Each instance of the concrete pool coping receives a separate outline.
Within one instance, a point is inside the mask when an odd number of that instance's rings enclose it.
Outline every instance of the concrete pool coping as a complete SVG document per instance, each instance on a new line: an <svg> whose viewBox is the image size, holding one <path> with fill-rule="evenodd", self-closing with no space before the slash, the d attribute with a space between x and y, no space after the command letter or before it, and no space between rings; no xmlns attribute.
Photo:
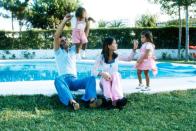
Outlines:
<svg viewBox="0 0 196 131"><path fill-rule="evenodd" d="M13 95L33 95L40 94L50 96L57 93L55 88L54 85L54 81L52 80L48 81L31 81L11 82L1 82L0 85L0 95L4 96ZM151 90L144 93L151 93L168 92L176 90L183 90L192 89L196 89L196 76L194 77L174 78L175 79L168 78L152 79L151 82ZM136 79L123 79L122 81L123 91L125 94L129 94L138 92L142 92L139 90L135 89L135 88L138 84L138 80ZM99 87L99 80L96 81L97 85L97 93L101 95L101 91ZM82 90L80 90L72 93L76 94L82 94L85 92Z"/></svg>
<svg viewBox="0 0 196 131"><path fill-rule="evenodd" d="M56 94L56 90L54 86L54 81L52 80L48 80L50 81L28 81L8 82L0 82L0 95L31 95L40 94L50 96L54 94ZM196 89L196 76L192 76L194 77L183 77L175 78L171 77L165 78L161 78L151 79L151 91L145 92L147 93L151 93L166 92L170 91L179 90ZM138 84L138 80L136 79L123 79L122 82L123 90L125 94L129 94L139 92L142 92L134 88L139 85ZM11 62L41 62L39 61L46 62L54 62L54 59L49 59L45 60L41 59L37 59L35 60L0 60L0 64L5 64ZM78 61L78 63L94 63L94 60L80 60L82 61ZM135 61L131 61L133 62L120 62L120 65L131 65L135 63ZM170 63L173 65L190 66L194 66L192 67L196 68L196 65L182 64ZM97 85L97 91L100 95L101 91L99 87L99 80L96 81ZM82 94L85 92L82 90L80 90L76 92L72 92L75 94ZM169 63L167 62L163 62L164 63ZM162 62L158 62L158 63L162 63ZM143 82L145 82L144 79Z"/></svg>
<svg viewBox="0 0 196 131"><path fill-rule="evenodd" d="M20 63L21 62L32 62L30 63L35 62L35 63L38 62L54 62L55 64L55 59L17 59L13 60L0 60L0 65L2 64L6 64L12 62ZM156 62L157 64L162 63L166 63L171 64L177 66L191 66L195 68L196 68L196 64L192 65L194 64L183 64L179 63L181 64L176 63L166 62ZM83 60L78 60L77 63L88 63L92 64L96 61L95 60L91 60L81 59ZM133 61L127 62L123 61L119 61L119 64L122 65L131 65L136 63L136 62L134 59Z"/></svg>

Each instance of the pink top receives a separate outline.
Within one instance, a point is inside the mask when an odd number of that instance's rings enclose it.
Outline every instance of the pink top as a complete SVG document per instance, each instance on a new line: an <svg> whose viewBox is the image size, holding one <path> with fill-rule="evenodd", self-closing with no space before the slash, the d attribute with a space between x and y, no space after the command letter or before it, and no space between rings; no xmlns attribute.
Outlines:
<svg viewBox="0 0 196 131"><path fill-rule="evenodd" d="M145 42L147 43L143 43L141 48L140 49L140 55L139 59L145 55L146 51L146 50L150 50L149 54L148 54L147 58L144 58L142 62L140 64L136 63L136 68L139 70L152 70L154 75L156 75L158 70L157 69L156 63L155 60L156 56L155 58L155 48L154 44L153 44L149 42Z"/></svg>
<svg viewBox="0 0 196 131"><path fill-rule="evenodd" d="M135 53L133 51L127 56L118 55L118 56L113 63L109 64L105 63L102 53L100 56L99 55L95 63L92 71L92 75L97 76L100 71L103 72L107 72L112 75L113 74L117 72L118 72L118 65L119 61L131 61Z"/></svg>
<svg viewBox="0 0 196 131"><path fill-rule="evenodd" d="M148 58L154 58L155 57L154 52L155 48L154 44L153 44L149 42L145 42L147 43L143 43L141 48L140 49L140 57L138 58L140 58L145 55L146 51L146 50L150 50Z"/></svg>
<svg viewBox="0 0 196 131"><path fill-rule="evenodd" d="M77 29L83 31L84 31L86 26L86 22L85 21L81 21L77 20L78 19L74 16L75 17L72 17L71 21L71 25L72 29Z"/></svg>

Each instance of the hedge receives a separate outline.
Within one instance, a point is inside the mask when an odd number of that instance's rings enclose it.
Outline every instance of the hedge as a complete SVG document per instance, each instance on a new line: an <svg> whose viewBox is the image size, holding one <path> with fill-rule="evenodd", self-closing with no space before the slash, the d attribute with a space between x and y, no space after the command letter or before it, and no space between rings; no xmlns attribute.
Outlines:
<svg viewBox="0 0 196 131"><path fill-rule="evenodd" d="M177 49L178 47L178 27L164 27L162 28L124 28L102 29L93 29L90 31L89 38L88 48L91 49L101 48L102 46L102 39L106 37L110 36L114 37L117 41L119 46L118 47L122 49L127 49L131 48L132 40L135 39L139 39L140 42L140 35L143 30L149 30L152 32L155 44L157 49ZM24 31L20 33L18 32L12 32L0 31L0 49L52 49L53 45L53 35L55 31L53 30L42 30L38 31L31 30L27 31ZM190 33L189 31L190 39L190 45L196 46L196 27L190 27ZM182 48L186 47L185 46L185 29L183 26L182 33ZM71 39L71 30L67 30L62 33L67 36Z"/></svg>

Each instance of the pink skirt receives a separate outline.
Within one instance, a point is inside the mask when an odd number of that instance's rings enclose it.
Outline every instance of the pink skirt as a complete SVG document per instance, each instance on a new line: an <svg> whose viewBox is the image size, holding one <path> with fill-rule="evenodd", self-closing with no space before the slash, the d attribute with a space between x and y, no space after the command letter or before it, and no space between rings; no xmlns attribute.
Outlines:
<svg viewBox="0 0 196 131"><path fill-rule="evenodd" d="M155 60L152 58L147 58L149 59L144 59L142 63L138 65L138 63L136 63L135 67L139 70L152 70L154 76L155 75L156 75L158 71L157 72L157 68Z"/></svg>
<svg viewBox="0 0 196 131"><path fill-rule="evenodd" d="M72 43L75 44L84 44L88 42L85 32L78 29L73 29L72 32Z"/></svg>

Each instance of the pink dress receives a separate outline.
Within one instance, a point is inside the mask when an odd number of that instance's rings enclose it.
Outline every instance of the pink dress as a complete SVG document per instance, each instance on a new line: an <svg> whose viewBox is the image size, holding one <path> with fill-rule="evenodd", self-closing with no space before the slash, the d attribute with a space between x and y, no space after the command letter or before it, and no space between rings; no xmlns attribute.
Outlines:
<svg viewBox="0 0 196 131"><path fill-rule="evenodd" d="M72 32L72 43L75 44L84 44L88 42L85 32L86 23L85 21L81 21L77 20L77 19L74 15L74 18L73 16L71 20Z"/></svg>
<svg viewBox="0 0 196 131"><path fill-rule="evenodd" d="M138 65L136 63L136 68L139 70L152 70L154 75L158 74L157 73L157 69L156 65L154 52L155 48L153 44L149 42L145 42L147 43L143 43L141 48L140 49L140 58L145 55L146 50L150 50L149 56L148 57L144 59L142 63Z"/></svg>

